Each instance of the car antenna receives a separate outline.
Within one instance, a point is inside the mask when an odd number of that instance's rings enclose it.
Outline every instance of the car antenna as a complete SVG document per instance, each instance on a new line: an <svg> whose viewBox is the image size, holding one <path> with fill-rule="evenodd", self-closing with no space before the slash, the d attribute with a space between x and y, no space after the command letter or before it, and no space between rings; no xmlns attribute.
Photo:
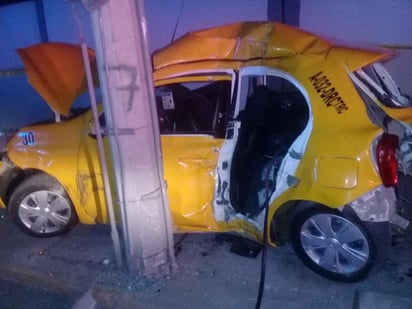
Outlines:
<svg viewBox="0 0 412 309"><path fill-rule="evenodd" d="M186 0L183 0L181 5L180 8L176 23L174 29L171 40L170 44L171 43L174 41L177 29L180 19L184 5Z"/></svg>

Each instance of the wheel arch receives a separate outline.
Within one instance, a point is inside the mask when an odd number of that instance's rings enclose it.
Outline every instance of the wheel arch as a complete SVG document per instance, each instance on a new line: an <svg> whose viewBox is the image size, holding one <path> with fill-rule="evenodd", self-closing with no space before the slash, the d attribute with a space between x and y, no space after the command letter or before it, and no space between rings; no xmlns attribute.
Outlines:
<svg viewBox="0 0 412 309"><path fill-rule="evenodd" d="M63 234L73 227L78 221L77 213L72 201L66 190L63 186L56 178L49 174L39 170L34 169L25 170L15 179L9 192L8 205L9 212L14 222L26 233L36 237L49 237ZM21 212L22 208L24 211L23 215Z"/></svg>
<svg viewBox="0 0 412 309"><path fill-rule="evenodd" d="M340 282L356 282L365 278L374 266L376 259L377 249L373 237L365 227L363 223L359 218L346 213L341 209L330 208L320 204L315 204L314 207L309 207L298 212L291 218L290 233L290 242L296 254L306 266L319 275Z"/></svg>
<svg viewBox="0 0 412 309"><path fill-rule="evenodd" d="M318 207L328 209L334 209L341 212L348 219L358 222L366 229L373 241L375 246L378 245L385 248L389 246L390 240L391 228L389 222L374 222L362 221L355 211L348 205L344 205L341 209L332 208L314 201L298 200L293 201L289 201L281 206L275 211L269 224L270 232L269 237L269 244L277 246L282 245L288 241L289 239L290 224L293 217L300 212L313 207Z"/></svg>
<svg viewBox="0 0 412 309"><path fill-rule="evenodd" d="M6 189L4 193L4 201L7 208L11 196L17 187L22 183L28 178L34 175L43 173L44 174L48 174L38 169L19 169L15 176L9 180L9 181L6 185ZM49 175L50 177L54 178L53 176Z"/></svg>
<svg viewBox="0 0 412 309"><path fill-rule="evenodd" d="M290 222L294 215L306 209L318 206L327 208L332 209L332 208L326 206L318 203L314 201L300 200L292 200L294 201L289 201L280 206L274 213L270 222L269 230L270 232L269 237L270 235L269 243L276 246L282 245L288 241L289 239Z"/></svg>

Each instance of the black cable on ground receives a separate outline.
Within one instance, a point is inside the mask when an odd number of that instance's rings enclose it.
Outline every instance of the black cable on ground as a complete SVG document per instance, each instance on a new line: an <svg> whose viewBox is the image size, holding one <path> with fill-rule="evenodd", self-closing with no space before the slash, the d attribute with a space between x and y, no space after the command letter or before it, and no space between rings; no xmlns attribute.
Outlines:
<svg viewBox="0 0 412 309"><path fill-rule="evenodd" d="M188 233L185 233L174 245L174 249L175 257L177 257L177 256L182 250L181 245L184 240L188 235Z"/></svg>
<svg viewBox="0 0 412 309"><path fill-rule="evenodd" d="M257 299L255 309L260 309L261 303L263 297L265 281L266 267L267 245L267 233L268 235L267 227L269 204L270 193L269 182L270 173L275 164L277 159L275 155L271 160L267 166L267 172L265 178L265 188L266 194L264 207L265 209L264 225L263 236L262 252L261 267L260 279Z"/></svg>
<svg viewBox="0 0 412 309"><path fill-rule="evenodd" d="M267 228L268 206L268 201L266 201L265 210L265 221L263 239L262 252L261 267L260 280L257 299L255 307L255 309L259 309L261 305L261 303L263 296L265 280L266 268L267 245Z"/></svg>

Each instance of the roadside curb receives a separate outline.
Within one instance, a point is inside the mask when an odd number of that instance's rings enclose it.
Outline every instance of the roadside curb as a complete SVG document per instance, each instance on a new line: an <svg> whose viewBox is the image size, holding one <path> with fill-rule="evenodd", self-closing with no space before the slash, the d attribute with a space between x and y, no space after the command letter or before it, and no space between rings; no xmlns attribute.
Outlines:
<svg viewBox="0 0 412 309"><path fill-rule="evenodd" d="M353 309L368 309L372 308L387 309L408 309L412 308L412 298L408 298L392 295L370 291L358 291L355 293L355 297Z"/></svg>
<svg viewBox="0 0 412 309"><path fill-rule="evenodd" d="M21 265L15 266L16 265L0 262L0 277L4 279L29 286L35 287L50 292L58 294L63 294L73 296L79 295L82 291L81 289L73 286L67 283L67 279L63 276L56 274L48 273L50 274L42 274L30 267L25 267Z"/></svg>

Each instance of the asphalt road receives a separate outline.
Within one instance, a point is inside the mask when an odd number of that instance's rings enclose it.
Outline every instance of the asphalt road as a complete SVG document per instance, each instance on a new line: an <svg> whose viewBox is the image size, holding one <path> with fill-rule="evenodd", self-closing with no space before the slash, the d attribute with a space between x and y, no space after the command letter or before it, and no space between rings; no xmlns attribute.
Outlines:
<svg viewBox="0 0 412 309"><path fill-rule="evenodd" d="M35 309L60 308L58 309L70 308L75 301L64 295L58 295L38 289L22 285L11 281L0 279L0 308L5 309Z"/></svg>
<svg viewBox="0 0 412 309"><path fill-rule="evenodd" d="M186 309L199 308L230 308L245 309L254 308L258 291L261 262L259 253L256 258L249 255L233 253L246 253L238 248L233 249L234 242L229 238L210 233L181 235L175 235L178 247L176 259L179 267L173 274L151 279L134 273L129 273L126 268L116 268L109 226L97 225L93 226L79 225L65 235L49 238L34 238L23 233L17 228L5 210L0 210L0 265L0 309L17 308L42 308L68 308L87 291L91 290L99 308L143 308L147 309L172 308ZM269 248L267 258L265 289L261 308L314 309L324 308L345 309L408 309L412 308L411 292L412 288L412 234L397 238L389 249L388 258L381 265L377 265L365 280L351 284L344 284L326 279L312 272L298 259L290 245L277 248Z"/></svg>

